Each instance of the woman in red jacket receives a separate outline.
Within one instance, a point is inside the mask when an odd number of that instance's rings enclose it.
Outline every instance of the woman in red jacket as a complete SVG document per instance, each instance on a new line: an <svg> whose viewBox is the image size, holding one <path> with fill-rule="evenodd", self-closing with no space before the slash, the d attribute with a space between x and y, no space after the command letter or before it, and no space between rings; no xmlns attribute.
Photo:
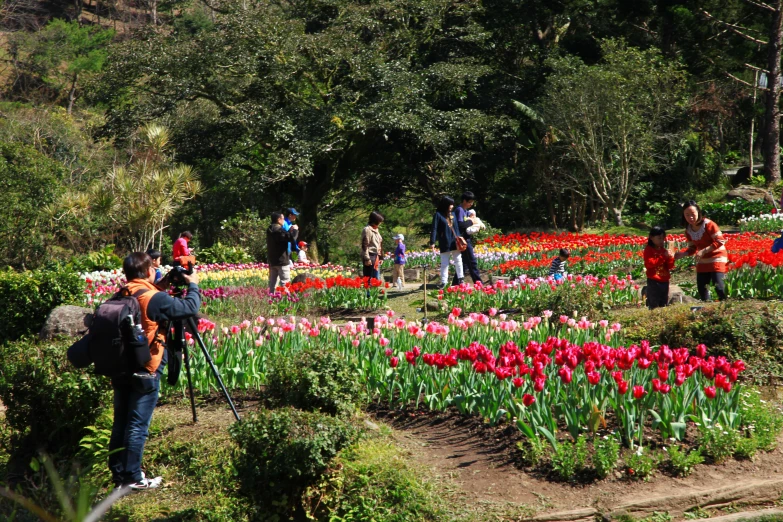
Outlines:
<svg viewBox="0 0 783 522"><path fill-rule="evenodd" d="M179 259L181 257L190 255L190 250L187 245L192 238L192 233L188 231L185 231L180 234L178 239L174 242L172 256L174 261L177 262Z"/></svg>
<svg viewBox="0 0 783 522"><path fill-rule="evenodd" d="M674 266L675 259L673 254L665 248L666 234L665 230L658 226L651 228L648 238L648 243L643 252L644 262L647 275L647 305L649 309L666 306L668 302L670 273Z"/></svg>
<svg viewBox="0 0 783 522"><path fill-rule="evenodd" d="M703 301L710 301L710 292L708 286L711 281L715 285L719 300L723 301L726 297L724 279L728 263L727 250L725 246L726 241L717 224L705 217L695 201L689 201L683 208L683 220L686 225L685 235L688 241L688 248L675 254L675 259L693 255L696 259L697 285L700 296Z"/></svg>

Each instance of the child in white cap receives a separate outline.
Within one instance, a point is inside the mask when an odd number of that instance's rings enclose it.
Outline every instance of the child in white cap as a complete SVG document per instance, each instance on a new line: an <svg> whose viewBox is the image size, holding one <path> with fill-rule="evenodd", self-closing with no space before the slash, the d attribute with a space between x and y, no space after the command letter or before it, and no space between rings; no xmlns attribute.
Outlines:
<svg viewBox="0 0 783 522"><path fill-rule="evenodd" d="M297 261L299 263L309 263L307 256L308 245L305 241L300 241L297 246L298 246Z"/></svg>
<svg viewBox="0 0 783 522"><path fill-rule="evenodd" d="M404 234L398 234L393 237L396 243L394 254L394 261L392 275L392 283L398 286L398 289L401 289L405 282L404 269L406 261L406 247L404 243Z"/></svg>

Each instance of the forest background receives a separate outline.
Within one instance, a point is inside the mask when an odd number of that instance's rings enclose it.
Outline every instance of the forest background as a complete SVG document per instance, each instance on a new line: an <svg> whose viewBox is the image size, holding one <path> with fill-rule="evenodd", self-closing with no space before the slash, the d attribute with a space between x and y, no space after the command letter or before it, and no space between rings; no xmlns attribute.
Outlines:
<svg viewBox="0 0 783 522"><path fill-rule="evenodd" d="M582 229L588 226L679 225L678 204L687 199L717 200L727 193L726 171L743 167L751 183L775 187L780 181L780 60L783 19L781 1L731 0L390 0L368 1L349 0L0 0L0 267L33 268L59 261L98 266L116 254L153 245L166 252L179 231L192 229L202 260L263 260L269 212L293 206L300 211L301 234L321 261L357 264L359 232L372 208L386 215L386 230L410 235L409 248L422 248L434 202L443 194L476 193L479 215L497 229Z"/></svg>

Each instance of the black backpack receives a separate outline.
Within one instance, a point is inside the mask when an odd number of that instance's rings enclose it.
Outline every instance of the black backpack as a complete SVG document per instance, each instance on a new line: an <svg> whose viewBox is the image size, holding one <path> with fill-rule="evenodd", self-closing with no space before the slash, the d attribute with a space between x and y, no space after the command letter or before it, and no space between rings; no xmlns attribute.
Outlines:
<svg viewBox="0 0 783 522"><path fill-rule="evenodd" d="M141 310L137 298L150 290L140 290L132 294L127 288L123 288L108 300L97 307L87 335L68 349L68 357L72 364L81 368L94 364L96 375L115 376L136 371L145 365L151 358L148 341L146 335L138 335L131 325L130 315L133 319L133 323L137 325L141 323Z"/></svg>

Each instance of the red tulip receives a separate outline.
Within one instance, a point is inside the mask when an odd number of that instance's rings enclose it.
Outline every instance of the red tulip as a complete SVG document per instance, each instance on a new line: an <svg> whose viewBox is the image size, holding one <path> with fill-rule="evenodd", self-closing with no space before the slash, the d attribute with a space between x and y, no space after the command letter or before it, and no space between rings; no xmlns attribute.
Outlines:
<svg viewBox="0 0 783 522"><path fill-rule="evenodd" d="M535 403L536 400L534 396L529 394L524 394L522 399L523 403L526 407L528 407Z"/></svg>
<svg viewBox="0 0 783 522"><path fill-rule="evenodd" d="M600 381L600 373L596 371L592 371L594 372L589 372L587 375L588 380L591 385L597 385Z"/></svg>
<svg viewBox="0 0 783 522"><path fill-rule="evenodd" d="M629 386L629 382L625 381L622 380L617 383L619 393L624 395L628 390Z"/></svg>
<svg viewBox="0 0 783 522"><path fill-rule="evenodd" d="M716 396L716 390L715 386L705 386L704 388L704 392L707 397L713 400Z"/></svg>
<svg viewBox="0 0 783 522"><path fill-rule="evenodd" d="M563 382L567 384L571 382L572 380L572 370L567 366L562 366L558 372L558 374Z"/></svg>
<svg viewBox="0 0 783 522"><path fill-rule="evenodd" d="M390 360L390 365L392 368L396 368L398 366L399 362L399 361L398 357L391 357Z"/></svg>
<svg viewBox="0 0 783 522"><path fill-rule="evenodd" d="M517 388L523 387L524 381L522 378L518 377L512 380L513 385Z"/></svg>
<svg viewBox="0 0 783 522"><path fill-rule="evenodd" d="M643 386L639 385L637 385L633 387L633 394L634 398L638 400L642 398L643 396L647 394L647 393Z"/></svg>

